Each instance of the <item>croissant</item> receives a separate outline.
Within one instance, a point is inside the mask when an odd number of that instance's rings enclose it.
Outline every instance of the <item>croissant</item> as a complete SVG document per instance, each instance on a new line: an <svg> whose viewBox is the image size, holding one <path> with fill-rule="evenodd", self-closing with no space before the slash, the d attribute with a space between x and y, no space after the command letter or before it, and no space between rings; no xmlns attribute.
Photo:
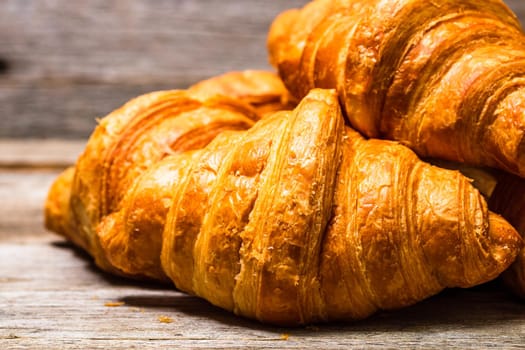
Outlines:
<svg viewBox="0 0 525 350"><path fill-rule="evenodd" d="M164 91L147 94L134 99L102 120L94 132L76 165L65 170L51 186L45 208L46 227L66 237L90 253L101 268L114 273L121 273L106 262L95 233L100 220L108 214L118 209L123 196L133 182L135 178L167 155L201 148L211 141L216 135L226 130L246 129L270 111L291 108L289 94L281 81L274 73L262 71L241 71L228 73L196 84L185 91ZM153 275L158 278L158 273L149 270L143 277Z"/></svg>
<svg viewBox="0 0 525 350"><path fill-rule="evenodd" d="M394 309L410 305L449 287L469 287L495 278L512 263L522 245L521 237L503 218L489 211L482 195L458 172L432 166L420 160L411 150L395 142L365 139L345 125L335 91L314 89L291 111L281 111L265 117L246 130L225 130L204 146L169 155L158 161L144 156L156 155L144 140L167 133L168 127L153 133L145 128L131 128L129 140L120 133L104 133L124 112L111 113L97 128L77 166L69 210L76 211L77 224L71 234L86 235L80 242L98 242L85 245L112 269L126 275L170 280L181 290L201 297L220 307L240 315L273 324L294 325L341 319L361 319L381 309ZM103 152L104 165L79 166L90 150L125 142L118 152ZM223 105L208 105L205 113L180 115L179 128L186 125L182 118L197 120L225 113ZM135 124L133 114L140 120L147 105L141 102L140 108L125 107L128 125ZM250 119L229 110L243 126L250 124ZM172 93L157 95L156 104L162 104ZM48 211L48 221L54 222L53 211ZM91 227L87 235L81 225ZM133 173L132 177L122 175L124 171ZM51 190L48 201L55 201Z"/></svg>
<svg viewBox="0 0 525 350"><path fill-rule="evenodd" d="M525 177L525 46L525 40L518 19L501 0L429 0L314 0L301 9L289 10L278 16L272 24L268 38L270 61L276 66L288 89L298 98L305 96L313 87L337 89L347 118L352 126L367 136L397 140L413 149L420 157L433 157L471 164L495 167Z"/></svg>

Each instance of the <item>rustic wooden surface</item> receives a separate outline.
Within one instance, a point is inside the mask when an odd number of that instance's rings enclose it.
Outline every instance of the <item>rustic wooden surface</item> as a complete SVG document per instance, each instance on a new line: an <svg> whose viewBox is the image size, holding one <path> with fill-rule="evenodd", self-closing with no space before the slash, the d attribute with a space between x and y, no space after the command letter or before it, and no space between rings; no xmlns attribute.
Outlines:
<svg viewBox="0 0 525 350"><path fill-rule="evenodd" d="M268 68L265 48L266 30L273 17L283 9L304 4L306 0L257 1L219 0L148 0L38 1L2 0L0 7L0 349L111 348L120 349L141 348L293 348L308 349L387 348L398 349L431 348L438 349L523 348L525 340L525 304L511 295L496 282L469 290L450 290L412 307L396 312L382 313L364 321L288 329L268 326L236 317L197 298L180 293L170 286L140 283L113 277L99 271L85 254L43 228L42 205L50 184L60 171L75 160L95 124L95 118L104 115L133 96L153 90L184 87L203 78L233 69ZM507 0L508 4L525 20L525 1Z"/></svg>
<svg viewBox="0 0 525 350"><path fill-rule="evenodd" d="M2 0L0 6L0 137L51 137L70 138L87 137L95 125L95 118L103 116L129 99L140 94L161 89L184 88L199 80L228 71L250 68L268 68L266 48L266 33L273 18L284 9L304 5L306 0L267 1L249 0L157 0L153 2L148 0L36 1Z"/></svg>
<svg viewBox="0 0 525 350"><path fill-rule="evenodd" d="M286 8L302 6L307 0L274 0L270 1L250 0L157 0L153 3L147 0L37 1L2 0L0 6L0 137L39 137L86 138L95 125L95 119L106 114L132 97L152 90L182 88L204 78L231 70L250 68L269 68L265 44L267 29L275 15ZM507 0L508 5L515 10L521 18L525 18L525 2L521 0Z"/></svg>
<svg viewBox="0 0 525 350"><path fill-rule="evenodd" d="M373 348L411 349L416 348L497 349L523 349L525 338L525 303L509 294L497 281L469 290L449 290L414 306L395 312L381 313L361 322L338 323L291 329L268 326L240 318L217 308L200 299L183 294L168 285L145 284L114 277L99 271L88 256L43 228L42 205L50 184L69 160L74 159L82 147L79 142L61 142L63 162L58 155L56 141L40 141L40 146L29 152L22 141L4 141L0 146L10 149L11 156L0 156L0 330L0 349L97 348L101 349L160 348L267 348L328 349ZM13 162L17 155L24 161Z"/></svg>

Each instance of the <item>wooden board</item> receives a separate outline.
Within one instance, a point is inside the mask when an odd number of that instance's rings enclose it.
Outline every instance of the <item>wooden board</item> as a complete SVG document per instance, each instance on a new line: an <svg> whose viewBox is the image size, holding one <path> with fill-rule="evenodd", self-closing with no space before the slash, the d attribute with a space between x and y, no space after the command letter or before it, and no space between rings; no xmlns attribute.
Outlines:
<svg viewBox="0 0 525 350"><path fill-rule="evenodd" d="M228 71L250 68L269 68L265 44L268 27L275 16L285 9L304 5L308 0L274 0L270 1L248 0L158 0L153 3L147 0L38 1L0 0L0 81L0 137L34 137L87 138L95 125L95 119L105 115L133 97L154 90L184 88L201 79ZM510 7L514 9L523 20L525 16L525 3L521 0L506 0Z"/></svg>
<svg viewBox="0 0 525 350"><path fill-rule="evenodd" d="M42 206L50 184L63 168L49 166L44 155L57 146L52 143L41 143L25 160L34 165L13 166L12 159L0 159L0 199L2 206L0 213L0 349L45 349L66 348L99 349L175 349L204 348L317 349L382 348L411 349L415 348L436 349L450 348L457 349L522 349L525 338L525 303L510 295L497 281L468 290L449 290L416 305L399 311L378 314L364 321L310 326L290 329L270 326L243 319L217 308L202 300L177 291L169 285L147 284L110 276L97 269L89 257L43 227ZM74 159L79 146L77 141L69 147L65 141L62 145L64 159ZM25 154L25 143L10 141L9 146L14 154ZM52 162L66 165L68 161L56 162L59 156L55 155Z"/></svg>
<svg viewBox="0 0 525 350"><path fill-rule="evenodd" d="M522 349L525 335L525 306L512 298L497 285L489 285L470 290L450 290L417 305L397 312L379 314L365 321L312 326L291 329L267 326L240 318L212 306L203 300L183 294L167 286L151 285L133 282L109 276L98 271L87 257L55 237L49 237L48 241L27 243L3 242L0 246L0 347L4 349L25 348L43 349L60 348L110 349L149 348L261 348L282 349L286 348L309 349L388 348L404 349L425 348L482 349L486 348L509 349Z"/></svg>
<svg viewBox="0 0 525 350"><path fill-rule="evenodd" d="M520 19L523 25L524 23L525 25L525 3L521 0L503 0L517 15Z"/></svg>
<svg viewBox="0 0 525 350"><path fill-rule="evenodd" d="M161 0L153 2L146 0L120 0L114 1L96 0L87 2L63 0L49 2L8 0L0 2L0 31L2 35L0 50L0 137L53 137L86 138L95 125L95 118L103 116L134 96L155 90L182 88L202 79L228 71L250 68L270 68L267 62L266 43L267 30L273 18L284 9L302 6L307 0L268 1L208 0Z"/></svg>

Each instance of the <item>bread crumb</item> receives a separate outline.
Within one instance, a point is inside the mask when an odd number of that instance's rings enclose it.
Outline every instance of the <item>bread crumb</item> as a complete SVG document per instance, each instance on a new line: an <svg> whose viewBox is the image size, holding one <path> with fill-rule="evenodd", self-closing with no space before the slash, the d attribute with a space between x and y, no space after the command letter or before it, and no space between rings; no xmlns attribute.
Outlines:
<svg viewBox="0 0 525 350"><path fill-rule="evenodd" d="M109 301L111 302L106 302L104 305L104 306L109 307L118 307L124 305L125 303L121 301L115 302L113 302Z"/></svg>
<svg viewBox="0 0 525 350"><path fill-rule="evenodd" d="M280 335L280 339L282 340L286 340L285 341L289 339L289 335L290 334L284 333Z"/></svg>
<svg viewBox="0 0 525 350"><path fill-rule="evenodd" d="M164 323L172 323L173 321L173 319L172 318L167 316L162 315L158 317L159 322Z"/></svg>

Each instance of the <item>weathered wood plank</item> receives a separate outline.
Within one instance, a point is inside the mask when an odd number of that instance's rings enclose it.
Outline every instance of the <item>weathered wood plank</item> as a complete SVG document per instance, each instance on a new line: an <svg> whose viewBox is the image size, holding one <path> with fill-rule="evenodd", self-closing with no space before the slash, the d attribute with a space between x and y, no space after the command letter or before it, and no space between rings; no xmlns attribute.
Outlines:
<svg viewBox="0 0 525 350"><path fill-rule="evenodd" d="M0 4L0 30L4 33L0 55L9 65L8 74L24 80L39 80L47 78L83 79L108 82L123 81L143 82L154 81L166 82L179 80L181 76L194 78L215 74L219 71L237 69L251 65L267 65L265 43L267 29L273 18L284 9L303 5L307 0L296 0L264 2L253 0L246 1L230 0L160 0L153 3L146 0L119 0L110 2L97 0L87 2L60 0L51 2L7 0Z"/></svg>
<svg viewBox="0 0 525 350"><path fill-rule="evenodd" d="M28 138L32 137L47 138L87 138L93 130L96 124L96 119L104 116L130 99L147 92L188 86L190 82L176 83L145 83L133 84L128 82L120 83L88 82L77 82L70 80L59 81L51 79L46 80L21 82L8 79L0 80L0 137L17 138Z"/></svg>
<svg viewBox="0 0 525 350"><path fill-rule="evenodd" d="M8 0L0 2L0 32L4 33L0 39L0 137L88 137L95 123L95 118L103 116L133 97L153 90L183 88L199 80L231 70L251 68L269 68L265 44L267 30L273 18L284 9L303 5L308 0L275 1L199 0L157 1L153 4L146 0L120 0L109 2L101 0L86 2L60 0L49 2Z"/></svg>
<svg viewBox="0 0 525 350"><path fill-rule="evenodd" d="M43 207L49 186L61 170L51 170L34 172L26 170L12 170L0 169L0 202L2 209L0 212L0 243L7 242L30 242L50 239L44 234L46 233L43 226Z"/></svg>
<svg viewBox="0 0 525 350"><path fill-rule="evenodd" d="M33 168L37 167L44 168L63 168L74 163L85 147L87 140L42 139L4 139L0 138L0 167L7 168Z"/></svg>
<svg viewBox="0 0 525 350"><path fill-rule="evenodd" d="M496 347L500 349L522 348L525 335L525 305L512 298L495 283L469 290L450 290L412 307L395 312L379 314L365 321L332 324L290 329L267 326L240 318L212 306L206 302L179 292L169 287L123 280L99 272L86 256L59 241L25 244L0 244L0 347L5 348L106 348L125 349L134 347L143 348L290 348L312 349L385 348L409 349L417 347L426 348L480 349ZM118 307L108 307L107 302L123 304ZM160 322L161 316L172 323Z"/></svg>
<svg viewBox="0 0 525 350"><path fill-rule="evenodd" d="M0 242L31 242L50 239L44 229L43 208L48 189L60 172L68 166L74 164L78 156L84 149L87 140L66 140L4 139L0 139L0 203L2 207L0 211Z"/></svg>

